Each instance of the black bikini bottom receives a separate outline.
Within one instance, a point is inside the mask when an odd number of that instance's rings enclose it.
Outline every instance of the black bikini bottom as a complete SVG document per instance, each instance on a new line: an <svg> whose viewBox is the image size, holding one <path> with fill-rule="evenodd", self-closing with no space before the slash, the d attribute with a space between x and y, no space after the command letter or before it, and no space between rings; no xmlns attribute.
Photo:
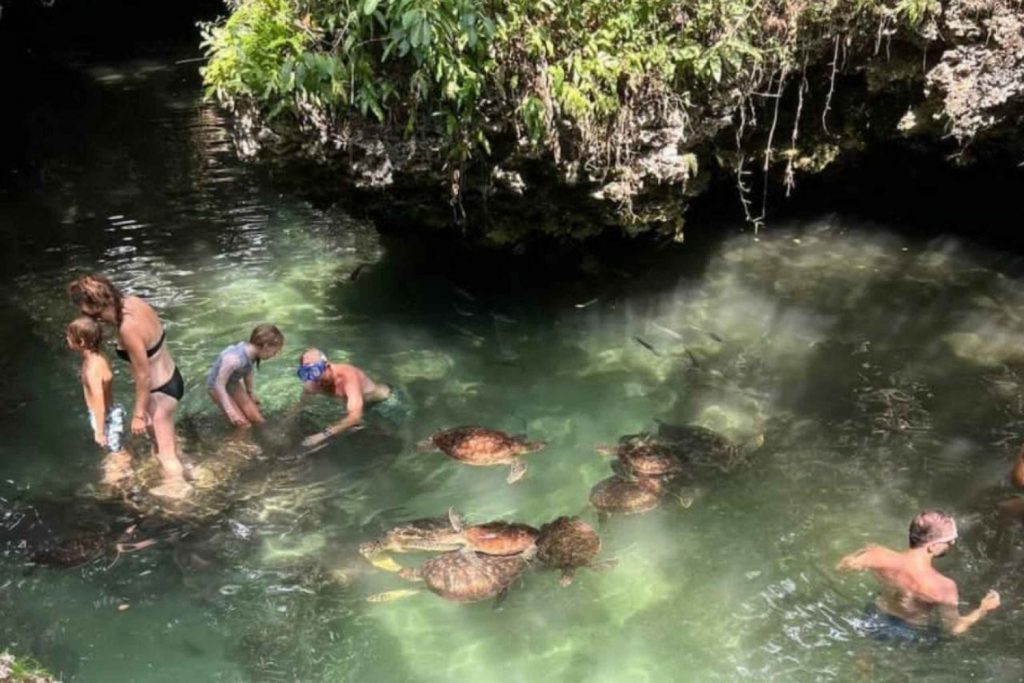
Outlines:
<svg viewBox="0 0 1024 683"><path fill-rule="evenodd" d="M176 367L170 379L158 388L152 389L150 393L163 393L173 398L179 402L184 395L185 387L183 378L178 368Z"/></svg>

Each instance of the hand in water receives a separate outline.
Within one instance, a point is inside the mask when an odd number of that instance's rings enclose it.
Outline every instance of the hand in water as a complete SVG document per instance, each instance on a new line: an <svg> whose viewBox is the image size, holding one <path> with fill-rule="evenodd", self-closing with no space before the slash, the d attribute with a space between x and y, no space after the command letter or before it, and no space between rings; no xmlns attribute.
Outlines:
<svg viewBox="0 0 1024 683"><path fill-rule="evenodd" d="M981 602L980 607L986 611L990 611L994 610L1000 606L1001 602L999 594L994 590L990 590L984 597Z"/></svg>
<svg viewBox="0 0 1024 683"><path fill-rule="evenodd" d="M302 441L302 446L307 447L315 446L321 443L327 439L327 435L321 432L307 437Z"/></svg>
<svg viewBox="0 0 1024 683"><path fill-rule="evenodd" d="M252 425L245 417L239 416L235 417L231 417L231 421L234 426L242 428L249 427Z"/></svg>
<svg viewBox="0 0 1024 683"><path fill-rule="evenodd" d="M101 433L94 433L94 439L95 443L101 447L106 448L107 444L107 440L105 434Z"/></svg>

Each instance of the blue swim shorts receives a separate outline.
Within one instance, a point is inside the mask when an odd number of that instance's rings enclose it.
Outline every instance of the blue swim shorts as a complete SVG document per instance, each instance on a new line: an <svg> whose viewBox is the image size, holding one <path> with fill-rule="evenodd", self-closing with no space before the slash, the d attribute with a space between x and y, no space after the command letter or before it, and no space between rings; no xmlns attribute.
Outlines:
<svg viewBox="0 0 1024 683"><path fill-rule="evenodd" d="M104 431L107 442L106 448L108 452L113 453L122 450L122 444L125 427L125 412L123 408L120 404L115 404L108 409L104 425ZM88 412L90 427L95 430L95 420L91 411Z"/></svg>

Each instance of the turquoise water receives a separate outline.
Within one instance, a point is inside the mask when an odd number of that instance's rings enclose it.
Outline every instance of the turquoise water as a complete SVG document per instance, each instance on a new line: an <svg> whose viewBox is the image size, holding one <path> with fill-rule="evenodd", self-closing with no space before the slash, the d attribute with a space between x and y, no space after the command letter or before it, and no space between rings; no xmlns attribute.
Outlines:
<svg viewBox="0 0 1024 683"><path fill-rule="evenodd" d="M1 310L0 484L5 546L0 562L0 639L74 681L701 681L1017 681L1024 675L1014 624L1020 614L1022 526L995 513L1003 477L1024 432L1024 320L1018 314L1024 293L1010 258L947 239L924 243L835 216L726 239L698 256L669 254L610 276L571 269L558 279L431 252L431 242L383 238L363 219L293 197L234 162L223 123L179 65L157 61L110 67L82 65L72 77L91 105L37 148L44 170L29 189L0 196L9 280ZM178 413L184 455L198 465L232 464L230 490L203 515L140 524L161 542L152 548L67 569L28 567L33 544L89 529L124 529L139 519L121 505L99 505L91 495L98 458L86 428L73 356L63 348L63 326L74 313L62 290L72 273L100 270L162 312L171 349L190 387ZM695 502L687 509L667 502L647 515L612 519L602 528L603 557L619 560L609 572L581 571L572 587L560 588L557 573L528 573L502 604L454 605L427 593L389 604L368 604L367 595L410 586L364 562L355 547L396 523L457 508L471 521L506 519L538 524L568 513L597 522L586 495L610 470L593 447L655 425L654 419L706 425L740 441L764 434L764 446L731 472L698 471ZM1000 589L1004 605L962 639L930 652L892 649L862 637L856 623L875 591L870 578L835 574L838 557L871 540L902 548L912 514L934 505L957 515L964 543L939 566L955 578L971 607L991 585ZM409 391L416 415L399 429L367 429L307 455L297 442L337 413L323 401L289 428L279 418L300 393L293 361L308 344ZM201 387L206 369L219 350L269 319L288 337L284 354L261 368L256 384L271 421L249 439L234 439ZM526 479L509 487L505 467L475 468L414 450L415 442L440 427L480 423L548 441L546 450L526 457ZM116 394L131 396L127 368L117 362Z"/></svg>

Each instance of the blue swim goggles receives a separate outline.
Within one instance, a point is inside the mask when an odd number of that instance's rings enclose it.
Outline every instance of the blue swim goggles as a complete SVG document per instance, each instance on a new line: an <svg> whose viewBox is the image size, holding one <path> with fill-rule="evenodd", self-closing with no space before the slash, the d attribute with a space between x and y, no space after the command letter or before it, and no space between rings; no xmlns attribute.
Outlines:
<svg viewBox="0 0 1024 683"><path fill-rule="evenodd" d="M322 359L313 363L300 365L297 371L297 375L299 379L305 382L310 382L318 380L322 376L326 370L327 366L327 361Z"/></svg>

